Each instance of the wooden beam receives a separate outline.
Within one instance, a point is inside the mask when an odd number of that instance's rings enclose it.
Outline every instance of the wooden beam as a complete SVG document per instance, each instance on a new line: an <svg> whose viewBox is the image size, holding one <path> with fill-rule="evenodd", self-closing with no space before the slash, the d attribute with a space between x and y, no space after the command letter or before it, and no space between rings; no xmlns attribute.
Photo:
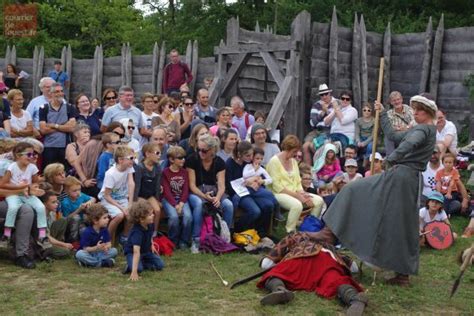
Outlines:
<svg viewBox="0 0 474 316"><path fill-rule="evenodd" d="M226 71L225 55L221 54L218 54L217 59L217 65L216 63L214 78L210 88L209 89L209 104L213 106L217 105L219 98L221 94L221 88L222 84ZM221 39L219 47L224 47L225 45L224 41Z"/></svg>
<svg viewBox="0 0 474 316"><path fill-rule="evenodd" d="M250 59L251 55L250 53L244 53L239 55L237 59L232 65L225 77L220 94L221 96L226 94L232 86L236 82L241 71L249 59Z"/></svg>
<svg viewBox="0 0 474 316"><path fill-rule="evenodd" d="M126 44L124 43L122 44L121 53L121 86L125 86L126 84L126 65L125 67L126 61Z"/></svg>
<svg viewBox="0 0 474 316"><path fill-rule="evenodd" d="M72 66L72 50L71 45L68 45L67 49L66 50L66 56L65 65L65 69L68 74L70 82L70 84L71 84L69 89L65 89L65 93L68 100L69 99L72 88L73 90L72 75L73 71Z"/></svg>
<svg viewBox="0 0 474 316"><path fill-rule="evenodd" d="M239 19L237 18L230 18L227 22L227 31L226 44L229 45L238 45L238 41L240 28Z"/></svg>
<svg viewBox="0 0 474 316"><path fill-rule="evenodd" d="M260 54L266 65L273 77L279 88L281 88L282 85L284 80L284 76L280 70L280 67L278 63L274 57L273 54L266 52L260 52Z"/></svg>
<svg viewBox="0 0 474 316"><path fill-rule="evenodd" d="M6 69L10 59L11 51L10 45L7 45L6 49L5 58L4 69Z"/></svg>
<svg viewBox="0 0 474 316"><path fill-rule="evenodd" d="M432 21L432 17L430 17L425 33L424 44L424 53L422 67L422 71L419 88L419 93L426 92L428 87L431 64L432 54L432 44L433 34Z"/></svg>
<svg viewBox="0 0 474 316"><path fill-rule="evenodd" d="M391 26L389 22L385 31L383 41L383 55L384 61L383 84L383 89L382 98L381 102L383 103L383 100L388 100L391 88L390 83L390 70L391 60L390 62L391 56Z"/></svg>
<svg viewBox="0 0 474 316"><path fill-rule="evenodd" d="M332 16L330 30L329 46L328 63L328 84L330 88L335 89L337 85L338 60L338 24L337 17L336 8L334 5Z"/></svg>
<svg viewBox="0 0 474 316"><path fill-rule="evenodd" d="M290 100L291 94L291 88L294 78L291 76L286 76L283 82L282 87L279 91L272 106L268 116L265 123L265 126L270 129L276 129Z"/></svg>
<svg viewBox="0 0 474 316"><path fill-rule="evenodd" d="M443 46L444 32L444 13L441 17L436 33L435 38L433 50L433 55L431 67L430 82L430 93L436 101L437 97L438 89L440 73L442 53Z"/></svg>
<svg viewBox="0 0 474 316"><path fill-rule="evenodd" d="M361 100L362 104L368 101L368 76L367 53L367 33L364 20L363 15L361 15L360 23L360 27L361 57L361 65L360 69L361 75Z"/></svg>
<svg viewBox="0 0 474 316"><path fill-rule="evenodd" d="M93 65L92 77L91 84L91 99L96 98L97 96L97 77L98 57L98 46L96 46L94 54Z"/></svg>
<svg viewBox="0 0 474 316"><path fill-rule="evenodd" d="M157 87L156 89L157 93L162 93L163 74L163 70L165 65L166 55L165 46L165 42L163 42L161 46L160 54L159 59L158 68Z"/></svg>
<svg viewBox="0 0 474 316"><path fill-rule="evenodd" d="M38 67L38 63L39 53L38 46L35 45L33 55L33 61L32 80L32 98L36 97L39 93L39 89L38 85L39 83L37 79Z"/></svg>
<svg viewBox="0 0 474 316"><path fill-rule="evenodd" d="M224 47L214 47L214 55L223 54L231 54L250 53L271 52L283 51L298 50L300 49L300 41L289 41L282 42L278 41L280 42L260 43L243 44L235 45L228 45Z"/></svg>
<svg viewBox="0 0 474 316"><path fill-rule="evenodd" d="M102 94L103 76L103 59L104 61L103 52L103 47L101 43L98 48L98 52L97 71L97 80L96 93L99 98L101 98Z"/></svg>
<svg viewBox="0 0 474 316"><path fill-rule="evenodd" d="M193 80L191 82L189 86L191 95L195 95L195 86L197 79L198 68L199 60L199 52L198 41L194 40L192 47L192 64L190 65L191 69L191 72L193 76Z"/></svg>
<svg viewBox="0 0 474 316"><path fill-rule="evenodd" d="M13 47L12 47L10 56L9 63L13 64L15 67L16 65L17 56L16 51L16 47L14 44Z"/></svg>
<svg viewBox="0 0 474 316"><path fill-rule="evenodd" d="M155 94L157 93L157 80L158 72L159 52L159 47L157 42L155 42L153 50L152 69L152 93Z"/></svg>
<svg viewBox="0 0 474 316"><path fill-rule="evenodd" d="M353 104L359 111L362 107L361 88L361 83L360 70L361 62L360 57L361 53L360 40L360 28L358 20L357 13L355 13L353 29L352 40L351 68L351 81L353 96Z"/></svg>
<svg viewBox="0 0 474 316"><path fill-rule="evenodd" d="M132 57L131 48L129 43L127 43L126 48L126 58L125 62L126 76L126 85L130 87L132 87Z"/></svg>
<svg viewBox="0 0 474 316"><path fill-rule="evenodd" d="M187 47L186 46L185 63L189 66L187 67L191 68L192 60L192 41L190 40L188 40Z"/></svg>

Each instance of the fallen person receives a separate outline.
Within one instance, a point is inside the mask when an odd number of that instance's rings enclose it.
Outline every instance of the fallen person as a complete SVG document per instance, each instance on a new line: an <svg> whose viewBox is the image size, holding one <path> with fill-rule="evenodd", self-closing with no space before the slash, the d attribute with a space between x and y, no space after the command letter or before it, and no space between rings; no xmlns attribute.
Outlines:
<svg viewBox="0 0 474 316"><path fill-rule="evenodd" d="M350 268L353 262L350 258L339 255L332 246L320 242L319 238L312 233L298 232L289 235L280 241L261 262L262 269L274 266L269 272L265 273L257 284L258 288L264 288L272 292L261 299L261 304L266 305L286 304L294 298L293 290L301 290L314 292L322 297L330 299L336 296L345 304L349 306L347 315L362 315L368 299L363 292L363 288L351 277Z"/></svg>

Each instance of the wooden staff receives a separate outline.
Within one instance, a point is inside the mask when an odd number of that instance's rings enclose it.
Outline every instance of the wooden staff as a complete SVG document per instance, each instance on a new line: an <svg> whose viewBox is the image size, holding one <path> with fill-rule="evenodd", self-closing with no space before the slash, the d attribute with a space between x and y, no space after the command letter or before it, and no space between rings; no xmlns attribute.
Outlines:
<svg viewBox="0 0 474 316"><path fill-rule="evenodd" d="M474 243L473 243L470 248L467 249L465 258L461 266L460 270L461 270L459 275L457 279L456 279L454 283L451 291L450 298L454 297L453 296L456 292L460 284L461 279L464 273L469 266L471 266L471 262L474 255Z"/></svg>
<svg viewBox="0 0 474 316"><path fill-rule="evenodd" d="M378 139L379 121L380 111L376 109L375 113L375 117L373 133L372 149L371 158L370 171L371 175L373 174L374 170L374 164L376 149L376 147ZM377 101L381 103L382 93L383 80L384 64L384 57L380 58L379 77L378 84L377 97Z"/></svg>

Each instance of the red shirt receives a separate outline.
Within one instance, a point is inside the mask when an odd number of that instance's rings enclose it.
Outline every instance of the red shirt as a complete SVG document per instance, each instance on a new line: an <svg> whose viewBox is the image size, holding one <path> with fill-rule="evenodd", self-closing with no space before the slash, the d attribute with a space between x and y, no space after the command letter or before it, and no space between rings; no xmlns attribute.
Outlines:
<svg viewBox="0 0 474 316"><path fill-rule="evenodd" d="M163 92L166 93L168 89L179 89L182 84L186 83L190 83L193 79L193 77L189 68L184 62L179 62L175 64L171 63L167 65L164 70L163 81Z"/></svg>
<svg viewBox="0 0 474 316"><path fill-rule="evenodd" d="M179 172L174 172L168 167L163 170L161 181L161 184L163 188L163 199L164 199L173 206L175 206L180 202L187 202L189 195L189 183L188 174L185 168L180 168Z"/></svg>

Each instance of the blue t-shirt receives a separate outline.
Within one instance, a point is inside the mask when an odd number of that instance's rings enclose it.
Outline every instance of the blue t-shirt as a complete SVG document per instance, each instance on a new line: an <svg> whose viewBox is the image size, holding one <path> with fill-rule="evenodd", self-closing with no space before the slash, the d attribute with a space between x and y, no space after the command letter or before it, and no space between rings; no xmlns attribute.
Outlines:
<svg viewBox="0 0 474 316"><path fill-rule="evenodd" d="M142 225L138 224L134 224L129 233L128 239L126 244L124 248L124 255L133 254L133 246L140 246L140 254L145 254L151 252L151 245L154 228L153 224L148 225L146 230Z"/></svg>
<svg viewBox="0 0 474 316"><path fill-rule="evenodd" d="M87 247L95 247L100 240L103 243L107 243L111 241L111 239L108 231L106 227L100 229L98 233L95 229L91 226L89 226L82 232L80 240L80 249L83 249Z"/></svg>
<svg viewBox="0 0 474 316"><path fill-rule="evenodd" d="M78 209L80 206L82 204L89 201L91 198L90 196L81 192L80 196L78 197L76 201L72 201L69 196L65 197L61 202L61 212L64 218L65 217L66 217ZM80 214L81 218L83 217L83 214Z"/></svg>
<svg viewBox="0 0 474 316"><path fill-rule="evenodd" d="M109 152L102 152L100 156L98 162L97 182L97 186L100 190L102 188L105 175L106 171L114 164L113 154Z"/></svg>
<svg viewBox="0 0 474 316"><path fill-rule="evenodd" d="M67 73L63 71L57 72L54 70L53 70L48 73L48 77L50 77L55 81L61 84L64 89L65 87L65 82L69 80L69 77Z"/></svg>

